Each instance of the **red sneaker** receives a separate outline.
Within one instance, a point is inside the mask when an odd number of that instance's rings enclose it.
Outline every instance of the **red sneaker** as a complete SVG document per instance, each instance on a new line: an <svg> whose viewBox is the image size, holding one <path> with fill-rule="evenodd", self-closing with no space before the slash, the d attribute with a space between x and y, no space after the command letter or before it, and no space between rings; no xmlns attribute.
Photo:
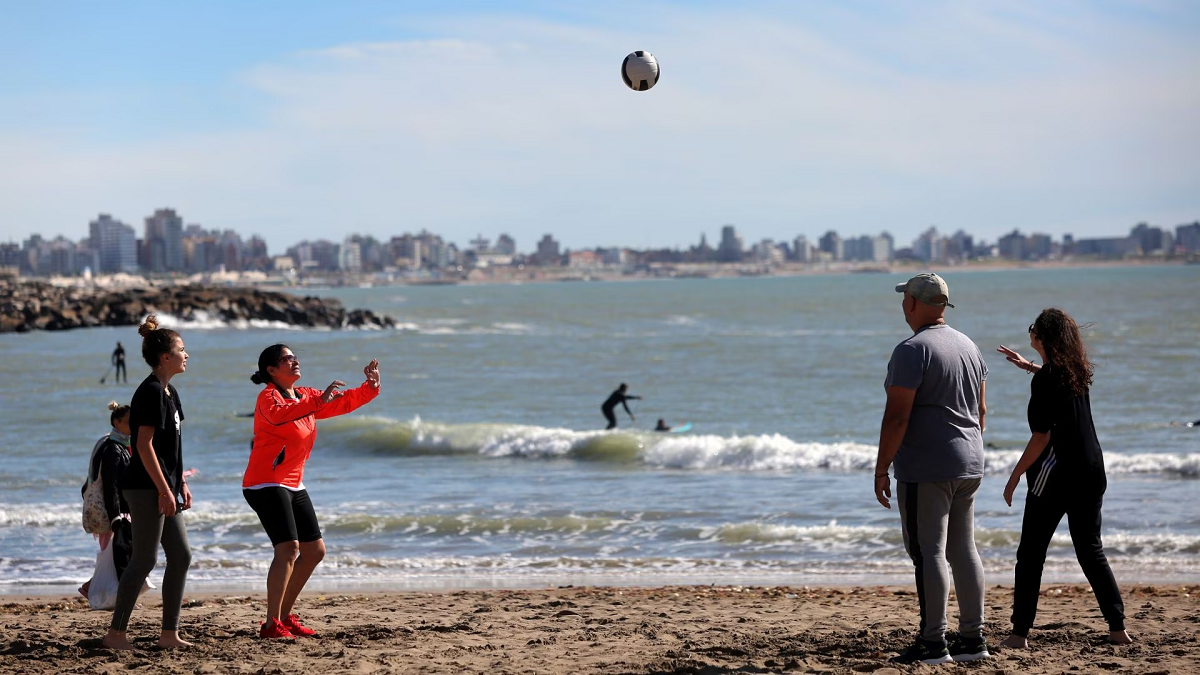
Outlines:
<svg viewBox="0 0 1200 675"><path fill-rule="evenodd" d="M312 637L316 635L316 631L304 626L300 621L296 614L291 614L280 623L294 636L299 637Z"/></svg>
<svg viewBox="0 0 1200 675"><path fill-rule="evenodd" d="M273 639L294 639L295 635L290 631L288 627L277 619L269 618L267 622L261 624L259 635L260 638Z"/></svg>

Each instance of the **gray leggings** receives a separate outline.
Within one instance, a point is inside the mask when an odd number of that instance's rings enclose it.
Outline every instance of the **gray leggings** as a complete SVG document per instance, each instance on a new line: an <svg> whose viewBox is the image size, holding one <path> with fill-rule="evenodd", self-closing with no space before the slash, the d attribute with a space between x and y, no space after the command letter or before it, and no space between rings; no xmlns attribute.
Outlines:
<svg viewBox="0 0 1200 675"><path fill-rule="evenodd" d="M162 630L177 630L187 572L192 559L182 514L178 511L174 517L164 517L158 510L158 490L121 490L130 508L133 542L131 559L120 579L115 607L110 626L113 630L123 631L127 629L130 617L144 582L156 565L158 548L160 541L166 556L166 567L162 583Z"/></svg>

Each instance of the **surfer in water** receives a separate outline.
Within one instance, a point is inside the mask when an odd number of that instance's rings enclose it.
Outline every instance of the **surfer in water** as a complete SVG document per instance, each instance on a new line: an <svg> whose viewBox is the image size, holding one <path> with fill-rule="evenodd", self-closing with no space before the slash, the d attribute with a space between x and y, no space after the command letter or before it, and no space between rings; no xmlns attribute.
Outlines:
<svg viewBox="0 0 1200 675"><path fill-rule="evenodd" d="M640 396L631 395L627 394L627 383L621 383L617 390L614 391L602 405L602 412L608 423L606 429L613 429L617 427L617 422L614 413L614 409L618 404L622 405L631 418L631 420L637 420L627 404L627 400L641 400Z"/></svg>
<svg viewBox="0 0 1200 675"><path fill-rule="evenodd" d="M657 424L654 431L659 432L668 432L673 428L665 423L664 419L660 418L657 420Z"/></svg>

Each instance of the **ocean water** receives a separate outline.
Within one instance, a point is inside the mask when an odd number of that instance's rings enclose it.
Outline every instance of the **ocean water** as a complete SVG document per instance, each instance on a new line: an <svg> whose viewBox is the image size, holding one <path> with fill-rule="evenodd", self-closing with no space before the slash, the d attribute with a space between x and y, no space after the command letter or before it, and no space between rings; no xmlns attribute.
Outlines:
<svg viewBox="0 0 1200 675"><path fill-rule="evenodd" d="M184 450L197 505L186 515L194 556L190 588L261 590L271 547L239 489L251 437L250 412L258 389L248 380L262 347L287 342L300 357L306 386L323 387L334 379L361 383L361 369L372 357L380 359L384 392L351 416L323 422L305 479L322 523L329 554L309 585L312 589L510 587L556 584L759 583L770 584L910 583L912 567L902 548L898 514L875 503L871 477L884 395L882 384L891 347L909 335L893 286L903 274L855 274L770 278L310 290L397 317L397 331L304 331L263 324L229 326L215 321L171 322L183 335L191 357L189 371L175 380L185 408ZM1171 421L1200 419L1200 266L946 272L955 305L949 322L976 340L989 364L987 476L976 503L977 539L991 583L1011 583L1024 494L1009 508L1002 499L1003 485L1029 435L1024 418L1030 378L993 351L1004 343L1033 358L1025 329L1043 307L1061 306L1083 323L1097 368L1091 399L1109 474L1103 524L1107 552L1121 582L1193 581L1200 579L1200 429L1169 425ZM0 593L63 592L89 577L97 545L80 527L80 488L93 442L107 430L107 401L128 399L145 373L133 327L0 336L0 372L6 385L0 418ZM1046 581L1083 580L1063 523L1050 549ZM620 430L604 433L599 405L621 381L645 399L632 403L636 422L619 410ZM130 350L130 385L98 384L118 339ZM693 423L689 434L650 432L660 416L672 424Z"/></svg>

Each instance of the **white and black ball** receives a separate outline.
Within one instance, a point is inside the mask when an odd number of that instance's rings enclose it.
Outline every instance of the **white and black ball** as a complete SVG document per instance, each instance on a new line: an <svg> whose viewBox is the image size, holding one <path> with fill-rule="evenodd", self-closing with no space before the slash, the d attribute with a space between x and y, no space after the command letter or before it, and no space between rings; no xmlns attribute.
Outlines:
<svg viewBox="0 0 1200 675"><path fill-rule="evenodd" d="M621 71L622 77L627 86L636 91L647 91L657 83L660 73L658 62L650 52L638 50L628 55L624 60Z"/></svg>

